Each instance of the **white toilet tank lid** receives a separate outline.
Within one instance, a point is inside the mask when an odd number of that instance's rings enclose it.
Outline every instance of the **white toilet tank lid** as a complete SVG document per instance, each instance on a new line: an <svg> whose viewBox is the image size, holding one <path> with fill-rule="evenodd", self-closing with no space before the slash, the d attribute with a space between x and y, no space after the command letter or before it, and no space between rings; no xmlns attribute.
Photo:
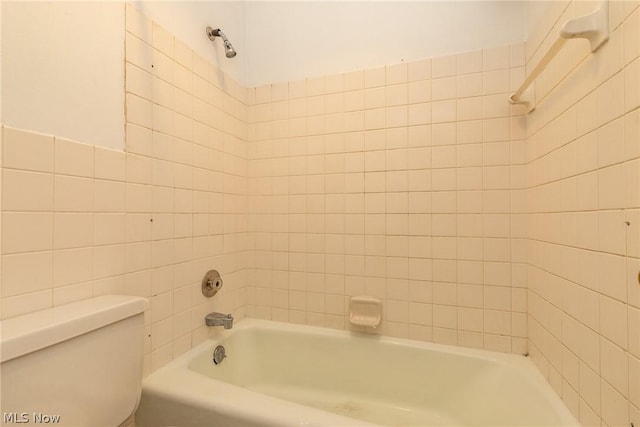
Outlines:
<svg viewBox="0 0 640 427"><path fill-rule="evenodd" d="M150 306L146 298L118 295L106 295L63 305L0 321L0 362L4 362L61 342L143 312Z"/></svg>

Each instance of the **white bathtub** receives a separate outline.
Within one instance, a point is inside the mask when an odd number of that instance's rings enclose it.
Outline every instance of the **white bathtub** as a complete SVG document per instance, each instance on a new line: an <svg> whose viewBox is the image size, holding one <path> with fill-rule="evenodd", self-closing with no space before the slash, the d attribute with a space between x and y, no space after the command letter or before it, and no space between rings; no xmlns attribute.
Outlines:
<svg viewBox="0 0 640 427"><path fill-rule="evenodd" d="M425 343L251 319L245 319L215 339L210 339L144 379L142 399L135 418L138 427L170 425L187 426L349 426L370 425L457 426L579 426L577 422L529 360L520 356ZM216 345L225 345L227 356L220 365L213 364L212 354Z"/></svg>

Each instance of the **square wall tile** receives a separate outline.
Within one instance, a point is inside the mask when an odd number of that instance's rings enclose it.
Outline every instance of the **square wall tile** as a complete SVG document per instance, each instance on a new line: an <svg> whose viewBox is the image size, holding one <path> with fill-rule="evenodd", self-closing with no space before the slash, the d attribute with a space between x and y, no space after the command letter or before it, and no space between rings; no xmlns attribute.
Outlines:
<svg viewBox="0 0 640 427"><path fill-rule="evenodd" d="M152 49L151 45L131 33L127 32L125 39L125 59L127 63L133 64L143 70L150 71L152 70L152 65L154 62L152 59Z"/></svg>
<svg viewBox="0 0 640 427"><path fill-rule="evenodd" d="M75 176L92 178L94 175L94 146L75 142L63 139L55 138L55 173Z"/></svg>
<svg viewBox="0 0 640 427"><path fill-rule="evenodd" d="M53 198L54 178L54 174L8 169L4 169L2 179L2 207L4 211L37 211L44 212L53 210Z"/></svg>
<svg viewBox="0 0 640 427"><path fill-rule="evenodd" d="M2 215L2 250L3 254L7 254L38 251L48 250L52 249L53 241L53 213L19 212L4 212Z"/></svg>
<svg viewBox="0 0 640 427"><path fill-rule="evenodd" d="M7 127L3 127L3 166L7 168L19 169L43 172L53 172L54 168L54 141L52 137Z"/></svg>
<svg viewBox="0 0 640 427"><path fill-rule="evenodd" d="M145 42L151 45L152 41L152 29L151 20L148 18L131 4L126 4L125 14L126 30Z"/></svg>
<svg viewBox="0 0 640 427"><path fill-rule="evenodd" d="M54 249L66 249L93 246L93 213L55 213L53 219L53 245Z"/></svg>
<svg viewBox="0 0 640 427"><path fill-rule="evenodd" d="M34 252L19 254L2 256L3 269L2 274L2 294L3 298L11 297L50 289L52 285L52 251Z"/></svg>
<svg viewBox="0 0 640 427"><path fill-rule="evenodd" d="M62 212L92 212L94 204L94 181L91 179L60 175L56 175L55 179L54 206L55 211Z"/></svg>
<svg viewBox="0 0 640 427"><path fill-rule="evenodd" d="M54 251L53 256L53 287L67 286L73 284L87 282L92 279L93 253L93 247Z"/></svg>
<svg viewBox="0 0 640 427"><path fill-rule="evenodd" d="M126 177L126 157L124 152L107 149L99 147L95 147L95 178L119 181L124 181Z"/></svg>

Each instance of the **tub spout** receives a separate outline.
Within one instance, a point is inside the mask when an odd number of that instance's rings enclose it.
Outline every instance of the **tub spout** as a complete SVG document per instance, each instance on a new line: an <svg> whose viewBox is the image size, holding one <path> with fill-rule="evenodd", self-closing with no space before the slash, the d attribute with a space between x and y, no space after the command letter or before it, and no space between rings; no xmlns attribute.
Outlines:
<svg viewBox="0 0 640 427"><path fill-rule="evenodd" d="M205 316L205 322L207 326L222 326L226 329L231 329L233 326L233 316L230 314L225 314L216 312L212 312Z"/></svg>

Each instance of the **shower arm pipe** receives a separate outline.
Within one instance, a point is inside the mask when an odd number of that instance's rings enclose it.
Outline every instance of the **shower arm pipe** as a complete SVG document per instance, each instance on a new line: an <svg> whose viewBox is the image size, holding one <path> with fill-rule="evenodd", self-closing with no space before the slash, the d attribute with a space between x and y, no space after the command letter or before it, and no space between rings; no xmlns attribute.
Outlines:
<svg viewBox="0 0 640 427"><path fill-rule="evenodd" d="M590 14L567 21L560 32L559 36L547 52L538 63L530 74L510 98L511 104L522 103L529 103L530 113L535 107L533 100L533 94L527 90L535 80L562 48L569 39L580 38L586 39L590 42L591 52L594 53L609 39L609 0L602 0L596 9ZM528 96L521 98L523 94Z"/></svg>
<svg viewBox="0 0 640 427"><path fill-rule="evenodd" d="M213 41L216 37L221 37L224 42L229 42L228 39L224 33L218 28L214 29L210 27L207 27L206 31L209 38L209 39Z"/></svg>

